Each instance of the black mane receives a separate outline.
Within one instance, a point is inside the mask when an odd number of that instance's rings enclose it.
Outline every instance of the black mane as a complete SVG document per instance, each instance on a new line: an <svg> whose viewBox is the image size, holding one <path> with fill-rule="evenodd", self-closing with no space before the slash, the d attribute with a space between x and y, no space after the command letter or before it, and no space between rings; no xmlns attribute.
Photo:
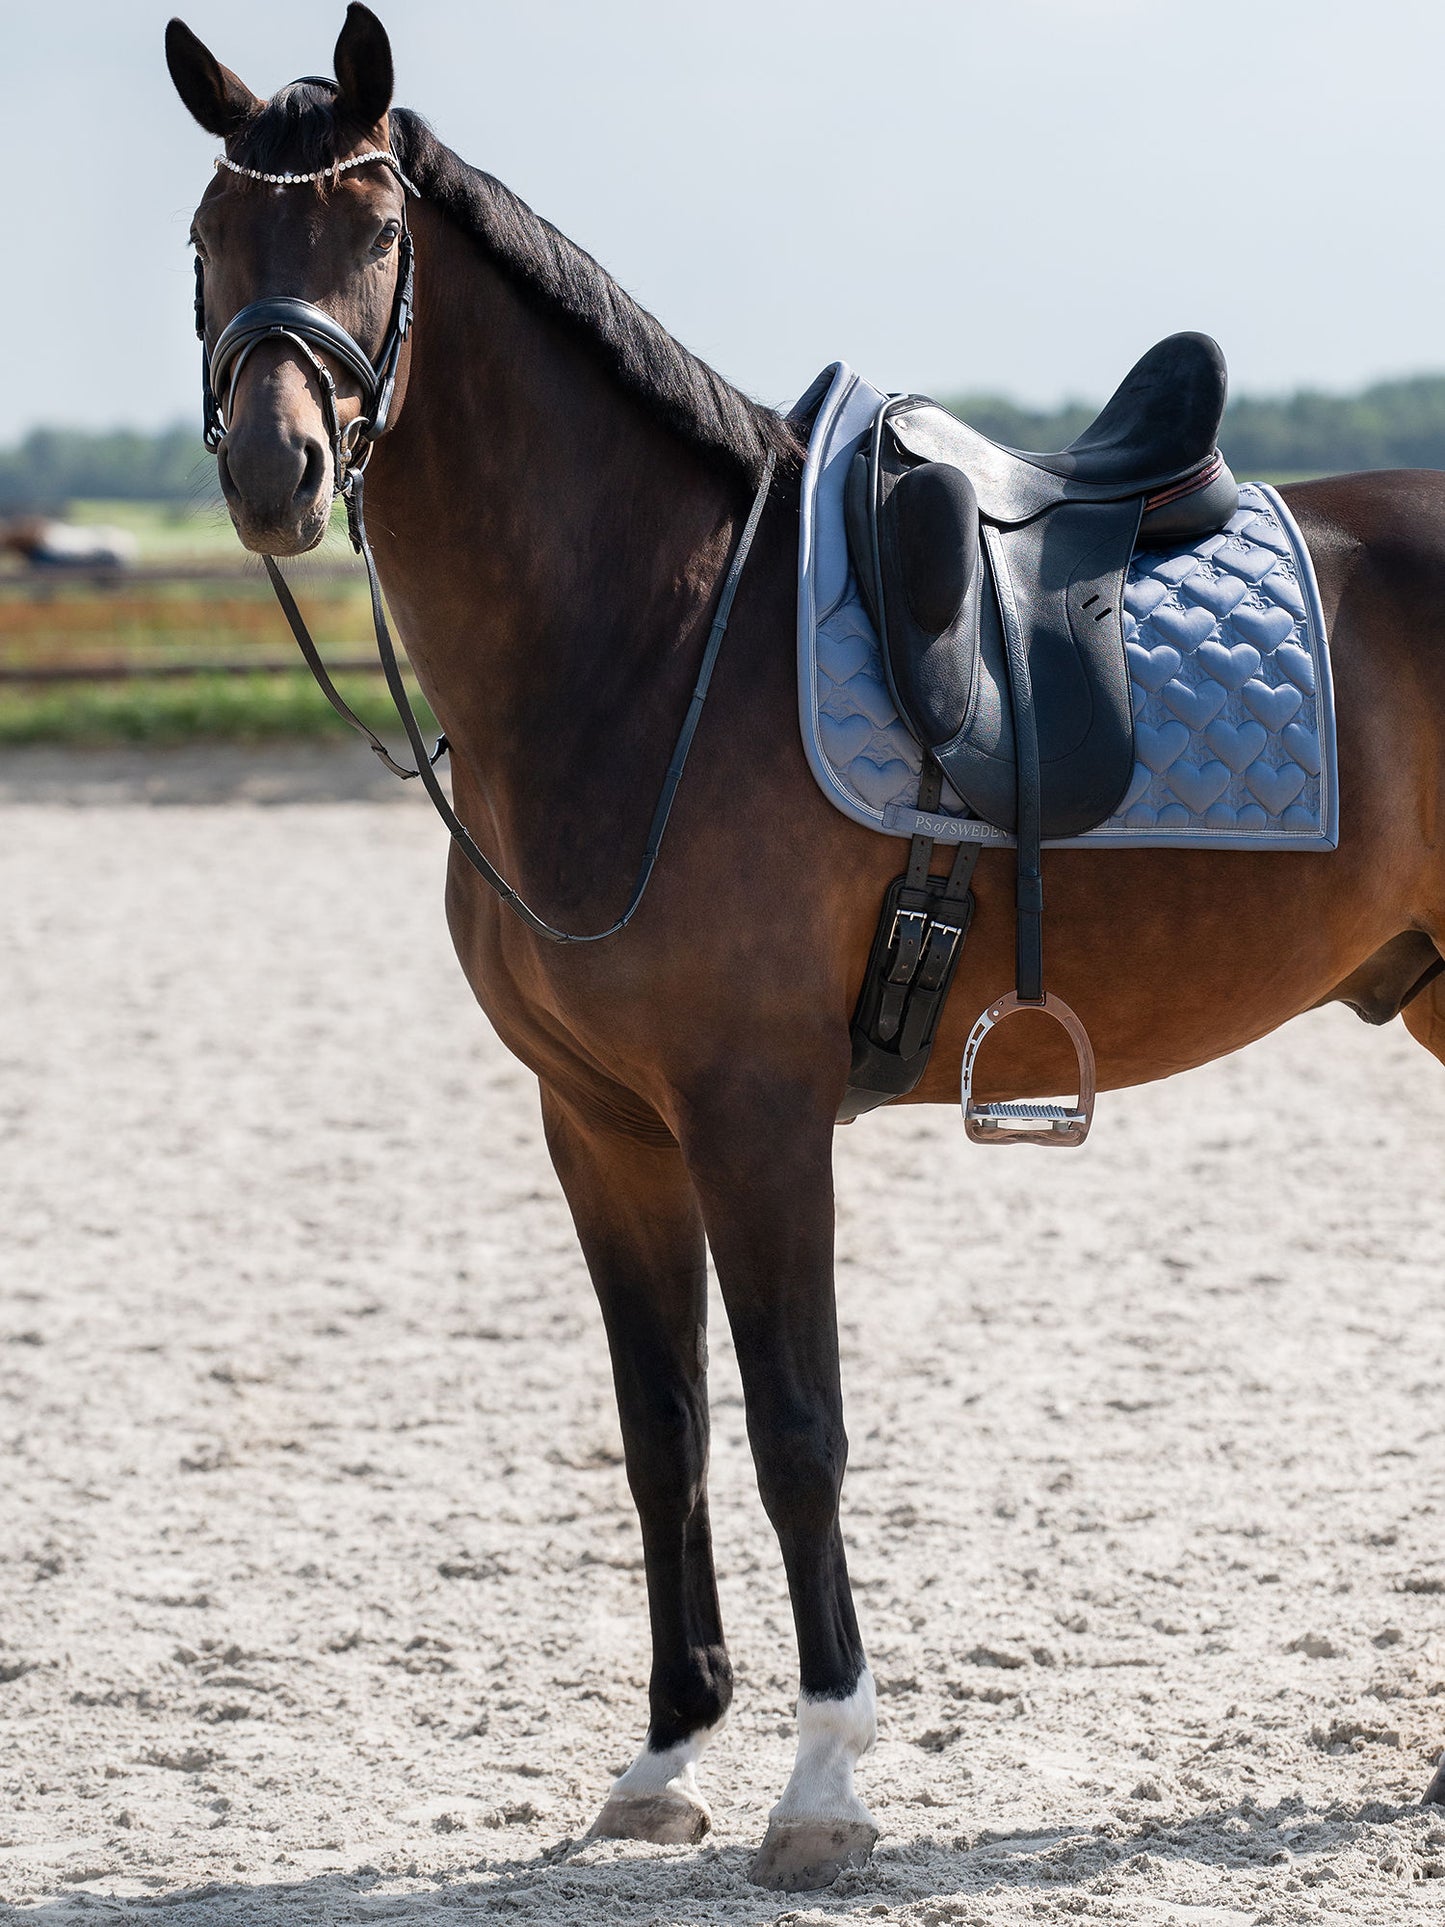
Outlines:
<svg viewBox="0 0 1445 1927"><path fill-rule="evenodd" d="M399 108L391 113L392 145L401 166L427 199L483 248L487 255L540 309L561 321L585 341L615 379L657 418L706 455L757 483L769 451L789 466L801 455L796 435L780 415L744 395L679 343L587 253L560 233L494 177L467 165L441 143L418 115ZM242 165L270 172L315 172L330 166L370 130L349 126L330 87L314 81L299 81L280 91L228 144L228 156Z"/></svg>

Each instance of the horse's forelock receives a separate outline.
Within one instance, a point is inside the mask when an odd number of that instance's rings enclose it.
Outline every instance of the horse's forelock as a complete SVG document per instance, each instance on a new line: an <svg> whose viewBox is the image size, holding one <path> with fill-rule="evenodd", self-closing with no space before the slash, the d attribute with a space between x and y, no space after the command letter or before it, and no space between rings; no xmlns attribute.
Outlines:
<svg viewBox="0 0 1445 1927"><path fill-rule="evenodd" d="M280 89L227 143L227 156L238 164L268 172L316 172L335 164L367 130L355 126L339 106L337 94L330 85L303 79Z"/></svg>

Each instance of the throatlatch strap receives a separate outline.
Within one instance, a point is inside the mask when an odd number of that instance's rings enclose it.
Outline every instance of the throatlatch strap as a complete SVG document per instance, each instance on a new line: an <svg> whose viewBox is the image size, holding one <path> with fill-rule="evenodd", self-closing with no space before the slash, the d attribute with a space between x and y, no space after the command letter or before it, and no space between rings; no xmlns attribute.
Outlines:
<svg viewBox="0 0 1445 1927"><path fill-rule="evenodd" d="M378 652L389 690L417 762L414 770L398 765L376 735L345 704L325 671L299 610L272 557L263 558L279 600L309 668L334 710L365 737L390 770L404 779L419 775L434 807L472 868L535 934L560 945L599 942L621 931L632 920L648 887L704 705L739 583L771 486L776 457L771 453L732 558L703 653L699 673L650 825L642 863L623 913L609 927L594 933L570 933L553 926L534 912L485 857L455 812L436 775L434 763L448 746L443 736L429 755L404 682L388 625L377 571L363 520L364 470L351 470L344 488L351 538L366 567Z"/></svg>

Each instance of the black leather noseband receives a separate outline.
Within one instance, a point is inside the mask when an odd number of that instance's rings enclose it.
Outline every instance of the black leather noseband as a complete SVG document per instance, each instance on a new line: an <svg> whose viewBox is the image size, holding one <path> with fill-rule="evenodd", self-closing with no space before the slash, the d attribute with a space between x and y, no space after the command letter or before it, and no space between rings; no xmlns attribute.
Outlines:
<svg viewBox="0 0 1445 1927"><path fill-rule="evenodd" d="M204 263L196 257L195 328L203 350L203 424L206 447L216 453L225 440L232 399L243 367L257 346L281 338L301 350L318 380L338 487L344 490L348 471L365 464L372 443L387 431L402 347L410 330L414 292L414 246L403 208L395 298L388 332L375 362L334 316L300 297L277 295L263 297L242 308L223 329L212 349L206 347ZM331 357L361 389L361 415L343 432L339 423L335 381L324 357Z"/></svg>

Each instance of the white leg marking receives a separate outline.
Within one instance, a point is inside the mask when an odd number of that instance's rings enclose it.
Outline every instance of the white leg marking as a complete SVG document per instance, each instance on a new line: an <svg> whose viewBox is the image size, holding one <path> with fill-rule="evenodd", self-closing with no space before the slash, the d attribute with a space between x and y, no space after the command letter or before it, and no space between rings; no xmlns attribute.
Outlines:
<svg viewBox="0 0 1445 1927"><path fill-rule="evenodd" d="M871 1827L877 1825L853 1789L854 1764L874 1743L877 1729L875 1688L871 1672L865 1667L851 1696L841 1700L801 1694L798 1705L799 1741L794 1769L784 1793L769 1817L773 1823L808 1820L861 1823Z"/></svg>
<svg viewBox="0 0 1445 1927"><path fill-rule="evenodd" d="M670 1793L702 1805L696 1782L696 1765L704 1749L722 1729L725 1719L710 1727L701 1729L668 1749L656 1751L645 1745L632 1765L613 1783L609 1799L647 1798Z"/></svg>
<svg viewBox="0 0 1445 1927"><path fill-rule="evenodd" d="M639 1839L659 1844L696 1844L711 1827L711 1814L696 1785L696 1763L705 1746L721 1728L722 1722L697 1732L674 1746L659 1751L646 1746L631 1767L615 1782L591 1832L599 1837Z"/></svg>

